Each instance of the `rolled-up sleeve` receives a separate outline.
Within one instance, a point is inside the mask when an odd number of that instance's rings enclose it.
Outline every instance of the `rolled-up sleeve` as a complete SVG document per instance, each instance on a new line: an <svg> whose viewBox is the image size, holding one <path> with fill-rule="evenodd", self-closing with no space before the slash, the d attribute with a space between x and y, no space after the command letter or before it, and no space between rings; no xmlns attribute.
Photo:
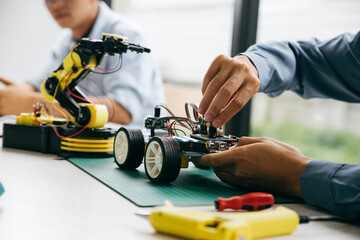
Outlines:
<svg viewBox="0 0 360 240"><path fill-rule="evenodd" d="M350 102L360 102L360 31L357 35L346 33L327 41L320 41L314 38L310 41L288 42L272 42L265 44L257 44L250 47L244 54L250 59L257 69L259 74L260 84L259 92L263 92L272 97L277 96L286 90L290 90L295 92L304 98L311 98L315 97L326 98L330 98Z"/></svg>
<svg viewBox="0 0 360 240"><path fill-rule="evenodd" d="M307 166L301 176L301 189L303 198L307 204L326 209L334 213L347 218L360 218L360 166L358 165L337 163L317 160L312 160Z"/></svg>

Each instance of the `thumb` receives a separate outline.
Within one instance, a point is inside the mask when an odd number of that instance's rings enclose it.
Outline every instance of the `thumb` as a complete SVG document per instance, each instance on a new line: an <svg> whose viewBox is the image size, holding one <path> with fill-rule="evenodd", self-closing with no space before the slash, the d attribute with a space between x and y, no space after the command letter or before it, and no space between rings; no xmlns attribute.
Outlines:
<svg viewBox="0 0 360 240"><path fill-rule="evenodd" d="M231 149L224 151L215 153L211 153L203 156L194 160L192 159L193 162L201 166L220 167L221 167L234 164L234 163L236 156L240 156L244 153L244 149L236 148L238 149Z"/></svg>
<svg viewBox="0 0 360 240"><path fill-rule="evenodd" d="M204 167L209 167L211 166L211 162L209 161L211 161L209 157L206 157L209 155L205 155L201 157L191 157L191 161L197 166Z"/></svg>

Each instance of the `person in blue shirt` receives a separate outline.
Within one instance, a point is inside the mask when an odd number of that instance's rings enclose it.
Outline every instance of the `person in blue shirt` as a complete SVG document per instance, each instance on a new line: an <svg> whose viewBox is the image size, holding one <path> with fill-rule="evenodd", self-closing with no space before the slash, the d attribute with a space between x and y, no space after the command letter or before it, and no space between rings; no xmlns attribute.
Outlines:
<svg viewBox="0 0 360 240"><path fill-rule="evenodd" d="M50 73L57 69L76 43L83 37L102 39L102 33L116 34L128 37L127 41L136 43L146 47L150 47L138 26L111 10L104 2L96 0L44 0L48 10L59 25L64 28L54 45L49 55L40 67L38 72L26 80L26 84L14 84L4 79L0 79L9 86L0 90L0 116L25 112L32 112L32 107L34 103L43 101L43 97L39 91L41 83L46 80ZM130 124L137 127L141 127L145 116L153 113L154 107L164 101L164 91L160 72L152 54L145 53L139 54L129 51L121 57L121 69L110 74L99 74L100 70L94 70L99 73L91 73L78 86L95 103L105 103L109 109L110 121L122 124ZM101 69L113 69L119 61L119 56L111 57L105 55L101 63Z"/></svg>
<svg viewBox="0 0 360 240"><path fill-rule="evenodd" d="M360 103L360 32L356 34L345 33L327 41L318 40L293 42L274 42L266 44L258 44L251 47L244 53L232 58L221 55L214 60L204 78L202 87L203 97L199 106L199 112L205 115L205 120L212 123L215 127L220 127L245 105L248 100L257 92L263 92L272 97L277 96L288 89L295 92L304 98L331 98L347 102ZM226 183L291 196L301 197L310 205L323 208L347 218L360 218L360 166L312 159L303 155L297 148L271 138L259 137L242 137L236 147L224 152L206 155L196 162L200 165L211 166L219 178Z"/></svg>

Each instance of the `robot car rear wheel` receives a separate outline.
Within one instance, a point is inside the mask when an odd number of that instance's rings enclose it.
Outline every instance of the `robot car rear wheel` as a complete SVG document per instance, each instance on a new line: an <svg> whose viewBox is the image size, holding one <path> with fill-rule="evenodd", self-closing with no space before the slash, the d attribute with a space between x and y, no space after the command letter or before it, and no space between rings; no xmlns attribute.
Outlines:
<svg viewBox="0 0 360 240"><path fill-rule="evenodd" d="M115 162L120 168L125 169L135 169L141 165L144 155L145 144L143 135L140 129L129 129L122 127L115 133L114 148L114 156Z"/></svg>

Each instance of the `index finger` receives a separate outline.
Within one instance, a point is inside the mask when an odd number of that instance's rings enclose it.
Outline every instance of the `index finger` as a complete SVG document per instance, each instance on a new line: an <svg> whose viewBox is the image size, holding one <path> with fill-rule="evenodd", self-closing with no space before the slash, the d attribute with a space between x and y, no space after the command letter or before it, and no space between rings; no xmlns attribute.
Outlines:
<svg viewBox="0 0 360 240"><path fill-rule="evenodd" d="M228 60L228 57L224 55L219 55L211 64L207 72L204 77L202 87L202 94L204 94L208 86L211 81L221 69L221 66L224 61Z"/></svg>
<svg viewBox="0 0 360 240"><path fill-rule="evenodd" d="M8 86L9 85L14 85L14 83L10 81L0 77L0 82L3 83L3 84Z"/></svg>
<svg viewBox="0 0 360 240"><path fill-rule="evenodd" d="M235 96L231 99L225 107L221 109L219 107L223 106L221 102L222 101L229 101L225 97L221 97L219 93L217 96L216 96L211 104L208 109L209 114L216 117L212 120L212 123L215 128L219 128L220 127L230 120L233 116L243 108L254 94L255 92L248 90L243 87L239 87L241 88L236 92Z"/></svg>

